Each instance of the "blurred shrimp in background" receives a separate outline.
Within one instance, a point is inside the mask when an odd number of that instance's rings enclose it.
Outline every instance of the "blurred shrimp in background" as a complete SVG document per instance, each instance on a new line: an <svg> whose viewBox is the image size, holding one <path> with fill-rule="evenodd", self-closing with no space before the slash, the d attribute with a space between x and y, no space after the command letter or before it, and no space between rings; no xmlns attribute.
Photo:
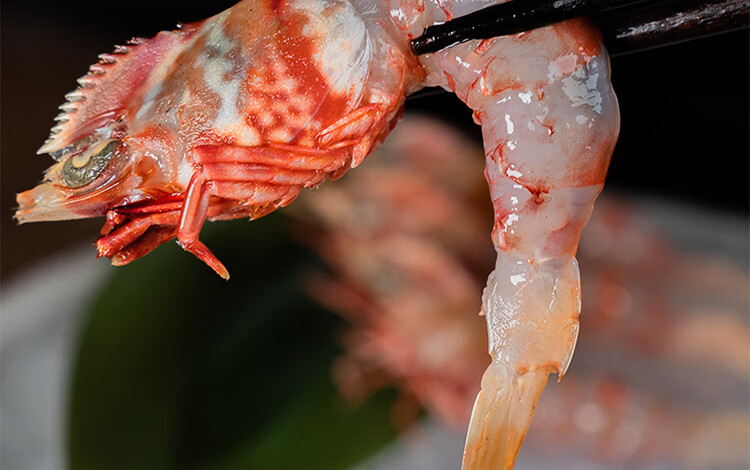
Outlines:
<svg viewBox="0 0 750 470"><path fill-rule="evenodd" d="M460 430L467 425L477 385L488 363L486 333L482 320L465 312L479 312L483 277L492 268L493 248L487 233L491 230L490 207L486 196L481 149L452 127L426 118L406 117L368 168L330 188L322 188L303 198L293 213L318 230L301 229L299 239L315 248L332 267L334 276L317 275L310 280L309 293L343 316L352 325L345 339L347 353L334 367L334 376L343 394L358 402L386 377L405 392L403 405L414 399ZM404 414L395 416L399 422L409 415L408 408L400 408Z"/></svg>
<svg viewBox="0 0 750 470"><path fill-rule="evenodd" d="M46 135L58 102L98 54L134 35L145 36L217 13L232 4L149 3L135 0L127 6L87 2L17 2L2 6L2 279L0 405L3 468L457 468L471 402L487 360L484 321L478 315L481 286L492 265L491 217L478 134L465 107L447 94L407 102L407 109L442 118L443 124L407 116L380 152L347 177L307 196L293 214L276 214L249 224L238 221L207 227L204 235L221 259L232 260L233 280L228 285L171 246L119 271L95 261L89 247L100 220L16 226L11 217L15 192L34 185L47 161L33 154ZM747 33L739 32L613 60L613 80L622 108L622 131L605 190L579 250L584 304L578 352L566 378L545 391L517 468L666 468L748 468Z"/></svg>

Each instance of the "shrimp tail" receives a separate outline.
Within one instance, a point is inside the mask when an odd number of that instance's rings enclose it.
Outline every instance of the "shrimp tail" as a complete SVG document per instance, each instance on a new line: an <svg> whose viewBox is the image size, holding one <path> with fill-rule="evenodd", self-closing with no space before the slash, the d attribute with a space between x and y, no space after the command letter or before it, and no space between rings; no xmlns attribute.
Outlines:
<svg viewBox="0 0 750 470"><path fill-rule="evenodd" d="M480 391L476 399L468 432L462 466L463 470L500 468L509 469L514 466L517 454L521 446L535 411L539 397L547 382L548 375L546 371L529 371L520 375L507 363L501 360L493 360L483 375Z"/></svg>
<svg viewBox="0 0 750 470"><path fill-rule="evenodd" d="M496 270L490 276L483 297L483 311L488 325L490 354L493 360L481 380L481 389L476 400L465 446L463 470L494 469L511 469L536 409L537 403L550 373L556 373L561 378L566 372L576 345L579 330L580 296L578 266L573 257L532 263L523 261L499 249Z"/></svg>

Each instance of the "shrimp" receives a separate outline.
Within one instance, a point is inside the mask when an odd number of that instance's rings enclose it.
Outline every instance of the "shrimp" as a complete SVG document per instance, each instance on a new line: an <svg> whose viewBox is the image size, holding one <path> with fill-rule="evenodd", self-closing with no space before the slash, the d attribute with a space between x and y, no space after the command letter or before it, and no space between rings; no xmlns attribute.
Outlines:
<svg viewBox="0 0 750 470"><path fill-rule="evenodd" d="M387 40L381 27L367 25L354 7L346 1L314 2L260 2L245 0L215 17L121 47L106 55L79 82L81 88L69 94L50 137L38 153L48 153L59 162L47 171L44 184L18 195L19 209L15 217L21 222L107 216L107 221L96 244L99 256L111 258L114 265L125 265L175 237L181 246L198 257L224 278L230 277L225 267L198 238L204 221L245 217L256 218L289 204L302 189L342 175L347 169L357 166L394 125L408 91L422 74L415 58Z"/></svg>
<svg viewBox="0 0 750 470"><path fill-rule="evenodd" d="M366 0L276 1L244 0L215 17L121 47L106 55L79 82L81 88L69 94L48 141L39 150L58 161L45 173L45 183L18 195L18 222L106 216L96 252L124 266L173 238L226 279L229 271L198 238L205 221L259 217L289 204L302 190L339 177L358 164L384 139L400 117L406 96L428 85L450 89L473 110L475 120L482 128L495 225L492 236L499 255L483 296L492 362L483 377L470 425L463 464L466 469L511 468L549 373L565 374L577 338L579 306L578 268L574 257L580 232L601 189L619 126L616 100L610 86L608 58L595 27L578 19L510 37L464 43L418 59L408 43L428 26L473 11L493 2L436 0Z"/></svg>

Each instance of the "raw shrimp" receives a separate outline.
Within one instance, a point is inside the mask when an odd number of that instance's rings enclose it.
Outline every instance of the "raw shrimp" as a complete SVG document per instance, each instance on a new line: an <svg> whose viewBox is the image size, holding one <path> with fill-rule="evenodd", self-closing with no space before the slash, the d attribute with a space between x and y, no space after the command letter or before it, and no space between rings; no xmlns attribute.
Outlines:
<svg viewBox="0 0 750 470"><path fill-rule="evenodd" d="M59 161L47 171L45 183L18 196L20 222L108 216L97 245L99 256L109 256L115 265L127 264L172 238L226 278L229 272L198 238L204 220L259 217L291 202L301 190L338 177L359 163L386 136L400 115L406 95L428 85L447 87L472 108L483 132L488 178L495 210L494 240L499 255L483 298L492 362L483 379L468 434L464 468L511 468L549 373L564 374L577 339L579 307L578 269L574 257L580 232L600 191L618 130L617 104L610 86L608 58L595 27L580 19L505 38L465 43L418 59L408 45L426 26L474 11L492 2L334 0L273 2L245 0L217 16L116 50L95 64L63 106L52 136L40 150Z"/></svg>

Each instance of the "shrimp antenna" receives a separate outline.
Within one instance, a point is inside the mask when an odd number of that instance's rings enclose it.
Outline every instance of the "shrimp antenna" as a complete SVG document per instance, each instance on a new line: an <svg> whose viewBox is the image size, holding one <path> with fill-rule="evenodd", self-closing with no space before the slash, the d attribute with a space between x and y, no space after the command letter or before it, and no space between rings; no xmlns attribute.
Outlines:
<svg viewBox="0 0 750 470"><path fill-rule="evenodd" d="M412 48L417 55L432 53L459 43L475 39L484 39L520 33L570 19L589 16L599 27L602 32L605 44L611 56L622 55L721 33L747 28L750 3L744 0L717 0L705 2L690 0L513 0L508 2L486 8L441 24L428 27L421 36L412 41Z"/></svg>

